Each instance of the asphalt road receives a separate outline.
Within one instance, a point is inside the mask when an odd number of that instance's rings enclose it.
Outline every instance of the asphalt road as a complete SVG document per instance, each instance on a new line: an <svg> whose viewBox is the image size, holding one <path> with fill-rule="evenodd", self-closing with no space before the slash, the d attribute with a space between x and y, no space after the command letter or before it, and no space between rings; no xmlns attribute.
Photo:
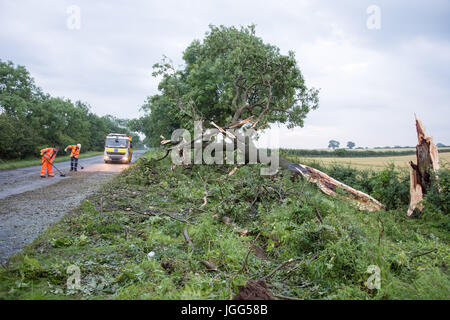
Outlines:
<svg viewBox="0 0 450 320"><path fill-rule="evenodd" d="M60 176L57 170L53 169L54 177L44 179L40 178L40 166L32 166L23 168L8 170L0 170L0 200L9 196L44 187L57 183L68 178L68 176L64 177ZM78 172L82 173L105 172L118 173L130 166L127 164L104 164L103 155L87 158L79 159L79 165ZM66 161L64 162L59 162L54 164L60 171L66 174L70 171L70 161ZM145 153L145 150L136 150L133 155L132 159L132 163L138 159L141 155ZM80 165L81 165L85 168L81 170Z"/></svg>
<svg viewBox="0 0 450 320"><path fill-rule="evenodd" d="M40 179L40 166L36 166L10 170L0 170L0 262L5 263L11 255L20 251L27 244L33 241L38 235L52 224L56 222L69 211L77 207L86 196L95 191L114 176L130 166L129 164L105 164L102 155L79 160L79 167L77 172L69 172L70 166L70 161L56 163L57 168L66 173L66 177L61 177L55 169L55 176L51 178ZM133 155L132 162L136 161L146 151L142 150L136 150ZM80 165L84 167L82 171Z"/></svg>

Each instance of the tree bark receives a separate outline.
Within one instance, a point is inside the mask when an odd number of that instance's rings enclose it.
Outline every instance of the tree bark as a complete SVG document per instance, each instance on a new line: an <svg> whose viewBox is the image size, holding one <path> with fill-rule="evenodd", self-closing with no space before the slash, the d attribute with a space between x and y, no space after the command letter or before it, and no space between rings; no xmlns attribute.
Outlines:
<svg viewBox="0 0 450 320"><path fill-rule="evenodd" d="M408 216L417 216L421 214L424 207L420 202L423 200L423 197L435 182L433 178L433 172L436 173L439 169L439 156L437 148L433 142L433 138L426 136L424 127L421 121L416 118L416 129L418 137L418 143L416 147L416 153L417 165L410 161L410 204L407 213Z"/></svg>
<svg viewBox="0 0 450 320"><path fill-rule="evenodd" d="M378 211L384 208L382 204L374 198L367 194L342 183L336 180L324 173L314 168L301 164L295 164L285 159L280 158L279 163L280 163L280 167L288 170L294 174L307 178L309 182L315 183L323 193L335 197L348 200L358 208L361 210L374 211Z"/></svg>

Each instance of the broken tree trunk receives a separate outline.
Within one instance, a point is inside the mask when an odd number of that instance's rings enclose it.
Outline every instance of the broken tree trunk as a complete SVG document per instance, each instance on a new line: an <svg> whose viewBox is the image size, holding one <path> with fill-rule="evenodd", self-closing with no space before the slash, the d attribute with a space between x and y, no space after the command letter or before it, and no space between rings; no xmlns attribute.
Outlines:
<svg viewBox="0 0 450 320"><path fill-rule="evenodd" d="M299 175L304 178L306 177L309 181L318 185L321 191L328 195L339 198L348 200L361 210L373 211L377 211L381 210L383 206L379 201L367 194L344 184L330 177L324 173L318 170L308 166L300 164L295 164L283 158L279 158L279 167L289 171L294 175ZM227 130L220 127L214 123L211 123L224 135L231 139L235 149L238 140L245 146L244 150L246 162L250 159L249 155L250 149L249 144L249 140L245 138L241 139L231 134L227 134ZM256 150L256 162L261 163L260 150ZM161 160L168 156L169 151L177 147L173 147L168 149L164 157L157 160ZM226 145L221 145L220 152L221 153L227 150ZM251 122L249 118L237 124L242 125L246 123ZM194 140L186 144L193 149L194 146ZM171 145L175 145L180 142L171 141ZM203 141L202 143L205 147L208 144ZM209 138L212 134L204 136ZM164 139L162 144L166 144ZM212 146L213 142L209 145Z"/></svg>
<svg viewBox="0 0 450 320"><path fill-rule="evenodd" d="M300 175L302 178L306 178L310 182L316 184L323 193L334 197L348 200L360 210L375 211L380 211L384 205L374 198L367 194L351 187L338 181L317 169L301 164L295 164L279 156L279 167L289 171L292 175L296 176ZM245 155L245 159L250 159L249 154L250 148L248 148L246 142ZM257 162L260 163L260 153L257 149Z"/></svg>
<svg viewBox="0 0 450 320"><path fill-rule="evenodd" d="M374 198L367 194L342 183L336 180L324 173L314 168L301 164L295 164L280 157L280 167L288 170L294 174L300 175L309 181L316 184L320 189L324 193L331 196L349 200L352 203L361 210L374 211L378 211L382 209L383 205Z"/></svg>
<svg viewBox="0 0 450 320"><path fill-rule="evenodd" d="M410 161L410 204L407 213L408 216L416 216L420 215L424 207L420 202L423 200L423 195L427 193L433 183L433 172L436 173L439 169L439 157L437 148L433 142L433 137L426 137L424 127L421 121L415 116L418 139L418 143L416 147L416 153L417 165Z"/></svg>

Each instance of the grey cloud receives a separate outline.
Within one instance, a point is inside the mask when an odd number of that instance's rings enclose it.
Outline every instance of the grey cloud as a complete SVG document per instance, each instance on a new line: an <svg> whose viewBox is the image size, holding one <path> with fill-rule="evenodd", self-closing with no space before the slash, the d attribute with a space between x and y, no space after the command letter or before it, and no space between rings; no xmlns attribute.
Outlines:
<svg viewBox="0 0 450 320"><path fill-rule="evenodd" d="M309 115L304 129L290 130L283 143L292 147L323 147L332 138L354 140L363 145L411 145L415 143L412 111L416 111L437 141L450 143L450 133L445 119L449 118L450 41L448 23L450 4L447 0L438 0L428 3L402 0L318 1L143 1L114 2L109 1L0 1L0 58L26 66L43 89L51 94L88 102L94 112L102 115L108 113L121 117L136 117L147 96L157 93L157 81L151 77L152 65L165 54L177 64L182 64L182 52L192 40L202 38L209 24L244 25L256 23L258 35L268 42L279 46L282 52L294 50L308 85L321 88L321 107ZM380 31L366 29L367 7L372 4L380 5L382 22ZM67 7L74 4L81 8L81 30L70 30L66 27ZM299 142L298 136L309 137Z"/></svg>

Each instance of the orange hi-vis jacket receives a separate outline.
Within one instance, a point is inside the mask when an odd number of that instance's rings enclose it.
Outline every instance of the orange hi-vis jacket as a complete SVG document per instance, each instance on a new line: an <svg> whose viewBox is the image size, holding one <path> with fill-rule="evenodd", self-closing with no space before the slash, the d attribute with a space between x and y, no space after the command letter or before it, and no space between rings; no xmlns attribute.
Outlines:
<svg viewBox="0 0 450 320"><path fill-rule="evenodd" d="M44 156L42 158L43 162L46 160L50 162L51 163L53 163L54 160L56 155L56 150L55 152L53 148L47 148L40 150L40 154Z"/></svg>
<svg viewBox="0 0 450 320"><path fill-rule="evenodd" d="M70 145L65 149L71 149L71 153L70 156L76 158L78 158L80 152L80 148L77 147L77 145Z"/></svg>
<svg viewBox="0 0 450 320"><path fill-rule="evenodd" d="M43 155L42 159L41 172L41 177L45 177L46 171L47 171L49 177L53 177L54 176L52 172L52 167L51 162L52 164L54 160L56 155L56 151L52 148L45 148L40 151L41 155Z"/></svg>

